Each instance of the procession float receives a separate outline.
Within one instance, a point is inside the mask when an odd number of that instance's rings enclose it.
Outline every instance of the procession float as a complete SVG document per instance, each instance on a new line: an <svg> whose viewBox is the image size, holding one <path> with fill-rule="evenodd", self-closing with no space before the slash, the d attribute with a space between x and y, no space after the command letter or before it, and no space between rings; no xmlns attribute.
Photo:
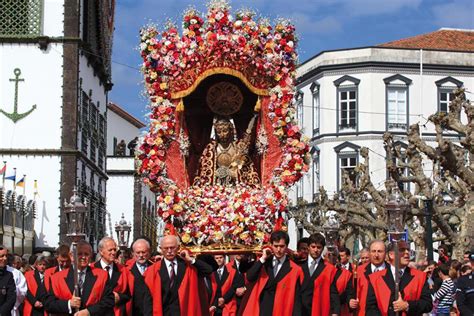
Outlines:
<svg viewBox="0 0 474 316"><path fill-rule="evenodd" d="M184 245L198 252L218 252L235 253L253 251L269 240L272 230L285 229L286 221L285 210L288 205L288 189L308 171L309 153L308 140L304 137L295 119L294 86L297 59L295 29L289 20L279 19L272 26L267 18L258 18L252 10L242 9L232 14L228 1L209 1L207 16L203 17L195 8L189 8L184 13L181 35L177 26L169 21L162 29L150 23L140 31L140 48L145 88L150 104L149 127L137 153L138 172L157 195L157 211L166 224L165 234L177 234Z"/></svg>

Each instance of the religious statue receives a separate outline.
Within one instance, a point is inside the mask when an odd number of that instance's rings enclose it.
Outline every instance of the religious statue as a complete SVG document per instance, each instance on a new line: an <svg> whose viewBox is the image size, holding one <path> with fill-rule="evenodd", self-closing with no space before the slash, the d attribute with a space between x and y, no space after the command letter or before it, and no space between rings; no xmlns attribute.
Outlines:
<svg viewBox="0 0 474 316"><path fill-rule="evenodd" d="M219 118L214 122L215 138L205 148L199 160L199 168L193 184L197 186L212 185L220 184L221 185L229 185L244 184L254 186L260 186L260 179L248 154L250 146L252 130L255 122L256 115L251 120L242 139L238 140L236 138L233 123L227 118Z"/></svg>
<svg viewBox="0 0 474 316"><path fill-rule="evenodd" d="M116 156L125 156L126 154L126 145L125 140L122 139L116 146L115 151Z"/></svg>

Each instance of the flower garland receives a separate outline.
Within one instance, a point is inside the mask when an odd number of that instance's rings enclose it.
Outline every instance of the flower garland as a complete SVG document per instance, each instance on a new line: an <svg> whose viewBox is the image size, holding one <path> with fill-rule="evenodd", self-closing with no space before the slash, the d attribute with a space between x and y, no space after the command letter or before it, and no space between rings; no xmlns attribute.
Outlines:
<svg viewBox="0 0 474 316"><path fill-rule="evenodd" d="M309 168L309 149L308 142L295 121L295 108L293 102L297 55L295 50L296 42L294 26L287 20L278 20L274 30L266 19L254 20L255 14L249 10L238 11L234 20L227 1L216 0L209 2L206 23L193 7L185 12L182 25L182 37L178 33L176 26L170 22L160 35L155 25L149 25L141 30L140 50L143 61L142 70L144 75L145 87L151 101L150 128L138 152L138 171L153 190L160 193L158 200L158 213L170 223L171 219L181 223L178 227L183 242L199 244L227 241L248 244L265 241L287 204L286 188L297 182ZM182 191L167 176L165 164L166 152L172 141L179 141L183 152L187 145L182 132L175 136L177 106L172 101L172 94L188 86L178 86L187 82L184 77L224 64L232 64L233 68L251 77L259 88L264 88L268 91L270 100L268 111L274 134L280 142L283 154L280 166L276 170L267 188L252 188L241 185L230 187L219 186L202 188L193 187Z"/></svg>

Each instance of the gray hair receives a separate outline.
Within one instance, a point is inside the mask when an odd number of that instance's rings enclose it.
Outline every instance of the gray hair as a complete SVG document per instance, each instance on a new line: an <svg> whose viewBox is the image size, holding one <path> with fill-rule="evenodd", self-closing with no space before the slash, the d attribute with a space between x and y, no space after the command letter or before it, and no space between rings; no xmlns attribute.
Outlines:
<svg viewBox="0 0 474 316"><path fill-rule="evenodd" d="M43 255L40 255L36 258L35 263L35 264L39 264L41 262L45 262L47 261L47 257Z"/></svg>
<svg viewBox="0 0 474 316"><path fill-rule="evenodd" d="M370 249L375 243L379 243L383 244L385 253L387 249L386 250L386 246L384 242L385 241L383 241L379 239L374 239L376 240L372 240L369 244L368 246L369 250L370 250Z"/></svg>
<svg viewBox="0 0 474 316"><path fill-rule="evenodd" d="M106 236L107 237L103 237L99 242L98 245L98 249L101 250L105 247L106 242L111 241L113 241L115 244L115 240L113 238Z"/></svg>
<svg viewBox="0 0 474 316"><path fill-rule="evenodd" d="M149 241L143 238L139 238L135 240L132 244L132 251L134 247L137 242L142 242L146 243L146 244L149 250L150 248L151 250L151 246Z"/></svg>
<svg viewBox="0 0 474 316"><path fill-rule="evenodd" d="M173 236L175 237L177 242L177 246L180 246L181 242L181 241L179 237L174 235L167 235L169 236L165 236L160 239L160 248L162 245L162 243L165 237Z"/></svg>

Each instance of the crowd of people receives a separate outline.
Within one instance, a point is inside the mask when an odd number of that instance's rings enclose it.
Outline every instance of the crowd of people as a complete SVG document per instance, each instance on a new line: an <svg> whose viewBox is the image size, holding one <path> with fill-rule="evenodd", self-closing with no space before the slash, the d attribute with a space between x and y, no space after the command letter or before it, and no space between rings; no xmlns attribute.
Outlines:
<svg viewBox="0 0 474 316"><path fill-rule="evenodd" d="M59 246L54 256L31 256L28 263L18 256L8 254L8 249L0 245L0 316L13 315L118 315L190 315L316 315L320 316L335 315L451 315L474 316L474 281L473 276L474 254L466 251L463 262L449 259L447 248L439 248L440 262L412 262L408 243L398 242L400 271L395 270L395 249L392 243L386 245L382 240L374 240L360 252L356 263L352 259L348 248L328 249L324 236L317 233L298 241L296 252L288 250L289 236L285 231L272 232L269 244L258 254L227 256L221 253L194 256L191 252L181 247L176 236L162 237L158 253L154 253L147 238L136 238L131 247L131 259L119 254L116 242L110 237L103 238L98 245L98 253L94 262L92 246L83 240L77 244L77 275L74 271L72 254L68 245ZM395 292L395 276L400 273L399 292Z"/></svg>

